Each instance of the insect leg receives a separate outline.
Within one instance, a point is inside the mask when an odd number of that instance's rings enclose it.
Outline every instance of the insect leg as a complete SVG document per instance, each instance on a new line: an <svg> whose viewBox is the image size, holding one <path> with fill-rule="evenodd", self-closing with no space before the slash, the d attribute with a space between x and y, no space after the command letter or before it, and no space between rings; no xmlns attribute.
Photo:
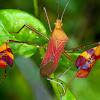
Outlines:
<svg viewBox="0 0 100 100"><path fill-rule="evenodd" d="M72 69L72 67L75 63L74 59L72 58L67 54L63 51L63 54L69 59L73 62L73 65L72 65L64 72L59 76L57 78L61 77L61 76L67 72L71 67Z"/></svg>
<svg viewBox="0 0 100 100"><path fill-rule="evenodd" d="M63 49L63 54L75 64L75 62L73 58L71 58L68 54L64 52L64 51Z"/></svg>
<svg viewBox="0 0 100 100"><path fill-rule="evenodd" d="M65 88L65 90L63 94L63 96L64 96L68 87L71 83L76 77L76 74L72 79L67 85Z"/></svg>
<svg viewBox="0 0 100 100"><path fill-rule="evenodd" d="M44 35L43 34L39 32L35 29L29 26L24 24L19 30L20 31L14 32L8 32L11 33L18 33L25 27L26 27L31 30L35 32L45 38L49 40L49 38Z"/></svg>
<svg viewBox="0 0 100 100"><path fill-rule="evenodd" d="M11 40L7 40L7 43L12 42L19 43L23 43L31 45L40 46L46 48L48 46L36 44L34 43L24 42Z"/></svg>
<svg viewBox="0 0 100 100"><path fill-rule="evenodd" d="M1 80L0 78L0 82L4 79L6 78L6 68L5 70L5 74L3 78Z"/></svg>
<svg viewBox="0 0 100 100"><path fill-rule="evenodd" d="M100 40L99 42L97 42L87 45L82 46L75 48L63 50L65 52L72 50L72 51L77 50L81 50L79 49L84 48L95 45L99 45L100 44Z"/></svg>

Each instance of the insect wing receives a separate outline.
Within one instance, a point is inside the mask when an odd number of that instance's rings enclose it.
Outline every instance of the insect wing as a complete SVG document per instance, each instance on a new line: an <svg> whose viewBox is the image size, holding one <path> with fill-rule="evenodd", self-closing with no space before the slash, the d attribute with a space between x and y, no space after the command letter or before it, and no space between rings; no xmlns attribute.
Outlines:
<svg viewBox="0 0 100 100"><path fill-rule="evenodd" d="M63 50L66 43L65 41L61 42L63 41L57 40L51 37L49 41L49 44L44 58L41 64L40 69L40 75L43 77L47 77L51 75L55 70L56 68L61 55L62 51Z"/></svg>

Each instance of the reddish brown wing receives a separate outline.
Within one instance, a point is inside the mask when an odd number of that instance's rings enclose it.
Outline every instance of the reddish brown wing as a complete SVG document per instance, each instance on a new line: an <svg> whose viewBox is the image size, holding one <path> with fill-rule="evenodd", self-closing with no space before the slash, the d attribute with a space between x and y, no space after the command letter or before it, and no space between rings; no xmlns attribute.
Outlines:
<svg viewBox="0 0 100 100"><path fill-rule="evenodd" d="M41 64L40 69L40 75L43 77L47 77L51 75L55 70L56 68L61 55L65 45L67 41L63 41L59 40L56 39L51 37L49 41L48 47L44 58Z"/></svg>

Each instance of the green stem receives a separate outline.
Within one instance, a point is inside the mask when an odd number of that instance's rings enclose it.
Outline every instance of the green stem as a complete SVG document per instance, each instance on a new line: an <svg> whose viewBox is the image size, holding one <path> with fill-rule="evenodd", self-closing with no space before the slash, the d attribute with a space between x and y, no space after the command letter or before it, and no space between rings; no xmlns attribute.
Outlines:
<svg viewBox="0 0 100 100"><path fill-rule="evenodd" d="M33 0L34 4L35 11L35 15L38 16L38 0Z"/></svg>
<svg viewBox="0 0 100 100"><path fill-rule="evenodd" d="M61 98L61 93L60 93L56 82L52 81L50 81L53 88L58 100L62 99ZM54 78L54 74L53 74L48 77L50 78Z"/></svg>
<svg viewBox="0 0 100 100"><path fill-rule="evenodd" d="M45 49L43 47L39 47L39 51L43 60L44 57L45 55Z"/></svg>

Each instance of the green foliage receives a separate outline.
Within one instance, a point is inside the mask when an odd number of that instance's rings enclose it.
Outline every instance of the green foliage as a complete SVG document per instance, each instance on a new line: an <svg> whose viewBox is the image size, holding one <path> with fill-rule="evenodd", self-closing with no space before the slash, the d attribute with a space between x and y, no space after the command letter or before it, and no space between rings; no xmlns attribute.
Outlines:
<svg viewBox="0 0 100 100"><path fill-rule="evenodd" d="M12 68L7 67L7 75L6 79L1 82L0 85L0 100L12 100L10 99L17 100L57 100L55 96L55 94L51 86L47 80L41 78L39 74L39 68L41 61L41 53L43 58L44 54L45 50L40 49L40 51L35 47L31 45L11 43L9 43L9 45L13 51L14 53L18 53L25 56L26 57L28 57L33 56L30 58L25 59L23 56L15 55L15 60L14 64ZM71 1L68 6L64 15L63 22L63 29L66 33L70 39L67 43L65 48L73 48L84 45L93 43L100 40L99 38L100 36L100 12L99 10L100 6L100 2L99 0L93 1L88 1L71 0ZM3 9L7 8L12 9L12 8L16 9L25 10L24 15L26 15L19 23L19 18L18 20L17 16L23 17L22 11L16 10L15 15L20 12L20 14L15 17L11 15L10 17L9 14L11 12L6 12L7 18L2 16L0 12L0 45L1 45L9 39L21 41L25 41L33 43L43 44L47 42L45 39L40 36L39 39L33 38L38 34L30 36L32 35L29 34L29 29L25 28L20 32L20 36L14 33L9 34L8 32L15 32L19 30L23 25L23 24L27 24L35 28L46 35L42 30L44 28L38 29L42 25L38 26L37 19L31 15L33 19L30 21L30 14L25 12L28 12L32 14L35 14L34 9L34 7L37 14L36 6L35 8L33 4L34 0L13 0L15 1L9 0L1 0L0 3L0 8ZM99 77L100 69L99 64L100 66L100 61L98 61L94 66L94 67L87 78L77 78L73 81L69 87L74 96L77 100L99 100L100 98L100 89L99 84L100 82ZM56 21L57 15L57 5L56 0L39 0L38 3L39 12L44 5L47 9L47 10L52 28L54 27L54 22ZM62 55L62 60L60 60L57 68L54 74L55 78L64 72L72 63L67 58ZM76 68L75 66L65 74L60 79L67 84L73 77L76 73ZM50 31L49 30L47 22L44 13L41 13L40 19L46 28L48 33ZM59 0L60 10L60 16L67 1L65 0ZM69 53L70 56L76 60L76 59L79 54L78 53L72 54L74 53ZM4 72L0 67L0 79L4 76ZM15 23L17 20L19 24ZM62 87L58 88L62 90ZM21 49L22 47L26 49ZM35 19L36 23L34 24ZM23 50L25 50L24 52L23 54ZM28 18L27 14L29 15ZM39 23L41 23L40 20ZM29 41L27 40L30 39ZM18 51L16 50L19 49Z"/></svg>
<svg viewBox="0 0 100 100"><path fill-rule="evenodd" d="M1 32L0 36L0 40L3 40L0 43L0 45L8 40L14 40L26 42L41 44L44 44L46 41L46 39L40 36L36 33L30 30L31 29L24 28L18 33L8 33L11 32L17 32L24 24L28 25L32 27L38 31L44 34L45 35L46 35L46 31L44 27L40 21L35 17L23 11L10 9L6 9L8 10L0 10L0 34ZM11 43L9 44L14 54L15 53L20 54L26 56L24 57L29 57L33 55L36 51L37 47L35 46L24 44L15 43Z"/></svg>
<svg viewBox="0 0 100 100"><path fill-rule="evenodd" d="M58 100L77 100L75 98L69 89L68 87L65 94L63 97L64 90L65 92L65 86L66 88L67 84L59 79L52 78L47 80L50 80L51 83L58 98ZM55 85L55 83L56 83L56 84Z"/></svg>
<svg viewBox="0 0 100 100"><path fill-rule="evenodd" d="M36 29L42 33L46 35L46 31L44 27L43 26L40 21L33 16L25 12L18 10L6 9L8 10L0 10L0 14L1 18L0 20L1 24L0 25L1 25L0 30L1 28L0 32L2 33L0 37L1 37L2 41L3 40L1 44L4 42L6 42L8 40L14 40L26 42L35 43L41 44L45 42L46 42L45 39L40 36L34 32L33 32L30 30L26 28L22 29L19 33L12 33L12 34L8 32L16 32L25 24L35 28ZM32 45L29 45L21 43L9 43L10 46L14 54L16 53L19 54L26 56L24 57L29 57L33 55L36 51L36 48L38 48ZM68 95L65 95L63 100L66 100L70 98L71 100L75 100L72 98L74 98L69 89L66 93ZM55 92L57 96L58 98L59 93L56 93L59 90L55 90ZM41 54L43 54L43 51L41 51L42 47L40 50ZM65 88L66 84L64 83L63 83ZM60 96L59 99L63 97L61 96ZM55 84L56 87L56 83L52 83ZM58 80L57 80L58 82L60 81ZM68 60L67 62L69 62ZM29 20L26 20L27 19ZM37 37L39 38L36 38ZM66 57L65 58L66 60Z"/></svg>

